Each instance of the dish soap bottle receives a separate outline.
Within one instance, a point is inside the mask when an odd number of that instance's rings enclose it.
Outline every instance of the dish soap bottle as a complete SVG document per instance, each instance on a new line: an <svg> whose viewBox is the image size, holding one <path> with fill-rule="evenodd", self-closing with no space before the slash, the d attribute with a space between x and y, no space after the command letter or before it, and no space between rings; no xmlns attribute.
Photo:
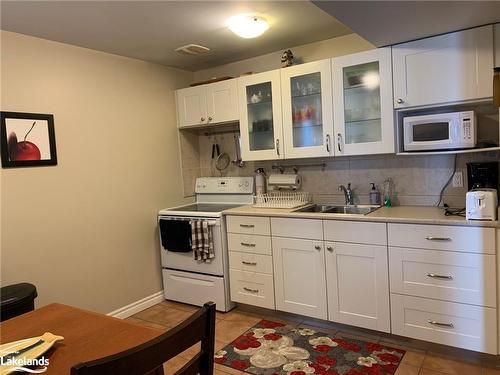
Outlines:
<svg viewBox="0 0 500 375"><path fill-rule="evenodd" d="M384 182L384 206L387 207L391 207L392 205L391 198L392 180L391 178L387 178Z"/></svg>
<svg viewBox="0 0 500 375"><path fill-rule="evenodd" d="M376 189L375 183L369 183L372 185L369 196L370 202L370 204L375 205L380 205L380 193L377 188Z"/></svg>

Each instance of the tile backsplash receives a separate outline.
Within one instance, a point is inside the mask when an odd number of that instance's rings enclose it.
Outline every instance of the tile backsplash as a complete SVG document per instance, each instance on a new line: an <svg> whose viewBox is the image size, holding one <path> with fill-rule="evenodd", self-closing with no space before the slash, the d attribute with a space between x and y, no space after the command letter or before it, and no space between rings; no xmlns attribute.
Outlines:
<svg viewBox="0 0 500 375"><path fill-rule="evenodd" d="M344 194L338 191L338 185L350 183L355 195L355 203L369 203L370 183L374 181L383 195L383 181L390 176L393 182L393 203L399 205L435 205L439 198L440 191L451 175L453 170L455 155L405 155L399 156L391 154L366 156L325 158L276 161L248 162L241 168L232 163L222 172L222 176L253 176L256 168L264 168L267 174L280 172L272 167L276 163L285 166L299 165L298 173L302 178L302 190L312 193L314 202L344 203ZM193 195L195 178L201 176L221 176L220 172L215 167L215 161L211 159L212 145L215 141L219 144L221 152L227 152L233 161L235 157L235 145L234 136L238 134L237 130L229 130L215 136L193 131L182 130L180 134L181 153L184 189L185 196ZM451 182L444 192L444 201L452 207L465 207L465 195L467 191L467 180L466 163L470 161L499 161L500 152L495 152L457 154L457 170L462 172L464 179L464 188L453 188ZM318 166L300 166L300 164L312 164L326 162L325 168ZM284 173L293 173L290 167Z"/></svg>

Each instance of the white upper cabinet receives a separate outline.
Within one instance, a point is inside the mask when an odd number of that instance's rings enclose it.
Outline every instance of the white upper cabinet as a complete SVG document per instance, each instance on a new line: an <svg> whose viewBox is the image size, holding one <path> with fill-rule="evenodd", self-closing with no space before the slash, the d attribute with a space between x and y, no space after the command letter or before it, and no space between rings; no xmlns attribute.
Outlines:
<svg viewBox="0 0 500 375"><path fill-rule="evenodd" d="M178 128L203 125L207 123L207 114L206 91L205 86L198 86L177 90L176 93L178 124Z"/></svg>
<svg viewBox="0 0 500 375"><path fill-rule="evenodd" d="M207 125L216 123L235 122L239 120L237 89L237 79L232 79L219 82L182 89L176 91L178 122L178 128Z"/></svg>
<svg viewBox="0 0 500 375"><path fill-rule="evenodd" d="M256 74L248 76L240 77L238 83L238 92L240 115L241 151L243 160L249 161L254 160L264 160L281 159L285 156L282 141L282 120L281 105L280 70L273 70L273 71Z"/></svg>
<svg viewBox="0 0 500 375"><path fill-rule="evenodd" d="M217 123L234 122L239 120L238 101L238 88L237 79L232 79L206 85L207 115L208 113L207 122L210 123Z"/></svg>
<svg viewBox="0 0 500 375"><path fill-rule="evenodd" d="M281 85L283 128L283 137L285 157L290 158L333 156L332 140L333 132L332 85L330 59L289 67L281 69Z"/></svg>
<svg viewBox="0 0 500 375"><path fill-rule="evenodd" d="M394 98L394 108L401 108L444 103L456 102L492 97L493 39L493 25L486 26L424 39L398 45L392 47L393 60Z"/></svg>
<svg viewBox="0 0 500 375"><path fill-rule="evenodd" d="M336 155L354 155L391 153L395 152L392 94L391 48L382 48L332 59L333 93L334 122L335 136L334 146Z"/></svg>

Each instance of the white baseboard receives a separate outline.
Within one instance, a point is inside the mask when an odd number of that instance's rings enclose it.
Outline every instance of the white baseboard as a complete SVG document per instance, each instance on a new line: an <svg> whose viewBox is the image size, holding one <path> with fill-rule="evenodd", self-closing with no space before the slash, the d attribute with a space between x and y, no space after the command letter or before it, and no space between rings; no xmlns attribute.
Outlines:
<svg viewBox="0 0 500 375"><path fill-rule="evenodd" d="M129 317L154 305L159 303L165 300L164 294L163 290L153 294L140 300L134 302L130 304L115 310L106 315L110 316L122 319Z"/></svg>

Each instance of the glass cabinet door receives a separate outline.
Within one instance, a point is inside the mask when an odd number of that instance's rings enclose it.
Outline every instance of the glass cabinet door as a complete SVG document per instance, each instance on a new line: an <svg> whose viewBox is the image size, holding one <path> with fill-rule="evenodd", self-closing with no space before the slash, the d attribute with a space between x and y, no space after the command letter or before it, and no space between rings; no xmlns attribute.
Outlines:
<svg viewBox="0 0 500 375"><path fill-rule="evenodd" d="M330 139L333 129L333 121L331 89L331 69L329 59L317 62L309 63L282 69L281 73L283 110L283 136L285 144L285 154L287 158L304 157L327 156L332 154Z"/></svg>
<svg viewBox="0 0 500 375"><path fill-rule="evenodd" d="M381 129L380 86L380 74L378 61L350 66L343 68L343 85L344 109L338 109L344 111L345 144L373 142L380 142L382 134Z"/></svg>
<svg viewBox="0 0 500 375"><path fill-rule="evenodd" d="M336 137L336 153L340 155L356 155L394 152L394 130L392 100L391 67L391 59L390 48L379 49L336 58L332 59L334 94L335 129Z"/></svg>
<svg viewBox="0 0 500 375"><path fill-rule="evenodd" d="M256 74L239 78L239 83L238 88L239 94L240 124L242 155L243 160L269 160L283 158L283 150L280 144L281 138L281 104L279 70L267 72Z"/></svg>
<svg viewBox="0 0 500 375"><path fill-rule="evenodd" d="M246 86L246 100L248 123L248 127L249 147L250 151L274 149L274 131L273 127L272 100L272 82L265 82Z"/></svg>

